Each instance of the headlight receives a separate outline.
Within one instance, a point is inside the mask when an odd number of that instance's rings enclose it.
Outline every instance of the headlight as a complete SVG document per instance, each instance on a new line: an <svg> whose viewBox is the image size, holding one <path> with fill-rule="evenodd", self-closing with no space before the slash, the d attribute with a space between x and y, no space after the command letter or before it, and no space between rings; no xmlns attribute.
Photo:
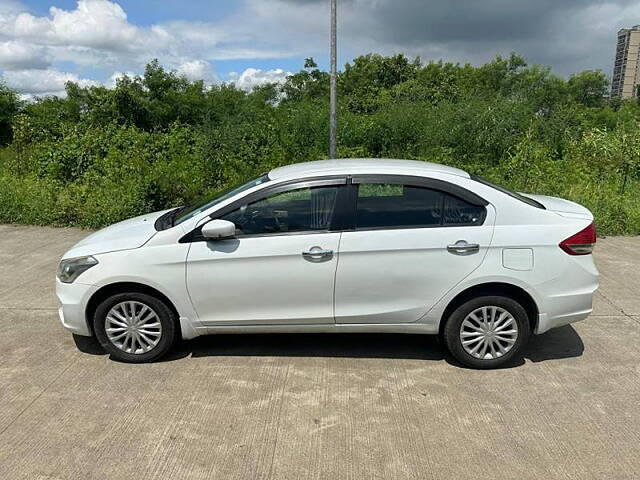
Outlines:
<svg viewBox="0 0 640 480"><path fill-rule="evenodd" d="M57 272L57 276L60 281L64 283L71 283L86 270L98 264L98 260L91 256L82 256L84 257L79 257L67 259L63 259L60 263Z"/></svg>

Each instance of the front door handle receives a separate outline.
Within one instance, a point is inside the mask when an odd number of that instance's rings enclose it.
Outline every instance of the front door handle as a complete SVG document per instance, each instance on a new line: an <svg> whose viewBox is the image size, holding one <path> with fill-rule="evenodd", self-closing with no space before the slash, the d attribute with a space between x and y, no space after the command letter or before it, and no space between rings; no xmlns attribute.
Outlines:
<svg viewBox="0 0 640 480"><path fill-rule="evenodd" d="M469 243L465 240L460 240L453 244L447 246L447 252L457 255L470 255L479 252L480 246L479 244L473 244Z"/></svg>
<svg viewBox="0 0 640 480"><path fill-rule="evenodd" d="M303 257L308 258L314 259L318 259L331 256L333 255L333 250L320 248L322 247L315 246L308 250L302 252Z"/></svg>

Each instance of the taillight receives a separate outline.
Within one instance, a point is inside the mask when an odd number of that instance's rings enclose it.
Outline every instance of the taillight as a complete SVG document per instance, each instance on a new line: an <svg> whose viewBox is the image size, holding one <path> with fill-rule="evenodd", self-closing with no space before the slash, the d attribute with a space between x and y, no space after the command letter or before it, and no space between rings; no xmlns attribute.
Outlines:
<svg viewBox="0 0 640 480"><path fill-rule="evenodd" d="M570 255L586 255L592 253L596 242L596 228L593 222L589 226L577 233L566 239L559 244L560 248Z"/></svg>

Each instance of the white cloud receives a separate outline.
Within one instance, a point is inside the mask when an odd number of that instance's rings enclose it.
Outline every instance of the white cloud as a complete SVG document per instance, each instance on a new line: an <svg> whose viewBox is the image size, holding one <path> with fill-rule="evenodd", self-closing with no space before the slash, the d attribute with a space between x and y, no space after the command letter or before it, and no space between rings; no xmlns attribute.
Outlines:
<svg viewBox="0 0 640 480"><path fill-rule="evenodd" d="M50 7L50 17L37 17L29 13L23 12L12 17L7 14L0 23L0 32L6 35L30 40L42 44L80 46L115 51L125 51L136 47L141 40L141 33L138 28L128 23L126 13L118 4L105 0L79 0L75 10L68 11L55 7Z"/></svg>
<svg viewBox="0 0 640 480"><path fill-rule="evenodd" d="M26 10L25 6L19 2L14 0L0 0L0 15L3 15L19 13Z"/></svg>
<svg viewBox="0 0 640 480"><path fill-rule="evenodd" d="M204 22L171 21L163 24L153 25L150 29L151 33L159 38L172 39L176 39L195 48L210 47L225 42L232 42L238 40L238 36L217 25L210 23Z"/></svg>
<svg viewBox="0 0 640 480"><path fill-rule="evenodd" d="M283 83L291 73L280 69L268 70L264 70L253 68L248 68L241 73L233 72L229 74L229 80L239 88L249 91L253 89L254 87L270 83Z"/></svg>
<svg viewBox="0 0 640 480"><path fill-rule="evenodd" d="M42 69L50 66L50 58L45 49L39 46L18 41L9 41L5 42L0 42L0 67L7 69L22 69L37 68Z"/></svg>
<svg viewBox="0 0 640 480"><path fill-rule="evenodd" d="M7 39L31 44L40 48L55 61L70 61L83 65L97 64L136 67L147 62L153 57L163 57L174 65L183 62L188 53L173 36L161 28L143 28L129 23L126 13L119 4L108 0L78 0L76 8L70 11L51 6L48 16L35 16L27 12L17 12L13 10L0 13L0 40Z"/></svg>
<svg viewBox="0 0 640 480"><path fill-rule="evenodd" d="M203 80L208 84L220 82L211 60L280 58L295 55L287 35L282 42L283 21L297 15L299 8L288 9L289 13L282 18L264 0L242 0L236 13L216 23L173 21L142 27L130 23L124 9L113 0L78 0L75 9L50 8L47 16L38 16L27 12L24 6L11 0L0 0L0 67L5 70L3 77L9 85L28 95L54 94L62 95L66 80L86 82L74 74L61 72L50 67L59 61L89 67L99 65L103 68L111 66L115 71L103 84L112 88L124 70L133 77L132 71L140 71L150 59L157 58L167 67L173 69L190 80ZM284 81L288 73L282 70L265 70L249 68L242 72L230 74L229 78L241 88L249 90L258 85ZM314 21L310 18L304 22L296 21L298 27L313 25ZM308 12L316 6L305 6L301 11ZM270 37L277 41L265 41Z"/></svg>
<svg viewBox="0 0 640 480"><path fill-rule="evenodd" d="M56 40L66 44L85 46L99 49L112 50L127 50L133 47L139 39L139 30L135 27L128 23L124 10L117 4L102 0L79 0L76 11L67 11L54 7L50 9L52 19L50 21L52 37Z"/></svg>
<svg viewBox="0 0 640 480"><path fill-rule="evenodd" d="M100 84L95 81L78 77L76 74L63 72L53 69L32 69L26 70L5 71L1 79L11 88L15 88L26 97L54 95L61 96L65 96L65 84L70 81L78 84L83 87L94 86Z"/></svg>
<svg viewBox="0 0 640 480"><path fill-rule="evenodd" d="M217 83L219 80L213 69L211 64L209 62L202 60L192 60L184 63L178 66L177 70L178 74L185 76L188 79L192 81L202 80L206 83Z"/></svg>
<svg viewBox="0 0 640 480"><path fill-rule="evenodd" d="M84 67L98 66L107 77L113 71L141 72L148 60L156 58L165 66L193 79L203 79L207 84L219 81L211 62L244 59L248 65L261 66L257 60L312 56L325 60L328 54L329 2L324 0L237 0L232 11L222 18L212 22L175 20L144 26L132 23L118 0L78 0L73 8L51 7L47 15L34 15L19 0L0 0L0 66L8 77L26 82L24 86L14 83L19 90L27 93L34 88L25 72L34 69L50 81L66 74L52 68L62 62ZM489 60L497 53L521 52L534 62L552 65L564 74L587 68L603 68L609 72L615 47L615 33L618 28L639 23L640 3L636 0L540 0L534 2L514 2L510 0L493 0L489 2L466 2L463 7L435 0L340 0L339 5L339 52L343 58L370 52L388 54L400 52L421 56L424 60L437 59L479 63ZM287 73L281 70L263 70L252 68L229 76L240 88L250 89L259 84L283 81ZM521 18L536 18L535 22L521 22ZM104 84L114 84L114 76Z"/></svg>
<svg viewBox="0 0 640 480"><path fill-rule="evenodd" d="M174 66L200 58L210 60L278 58L289 57L308 50L310 45L317 45L318 36L317 15L312 14L318 7L311 5L291 7L275 0L271 4L262 0L242 0L236 13L216 23L206 22L171 21L143 27L130 23L126 13L118 3L108 0L78 0L76 8L70 11L51 6L48 16L36 16L25 11L17 12L15 6L0 15L0 36L9 39L19 39L43 46L52 47L54 59L69 60L78 54L83 62L87 61L87 49L92 50L93 58L109 64L122 64L133 65L157 57ZM306 41L300 44L300 34L304 35ZM286 25L290 19L293 25ZM310 14L305 20L305 12Z"/></svg>

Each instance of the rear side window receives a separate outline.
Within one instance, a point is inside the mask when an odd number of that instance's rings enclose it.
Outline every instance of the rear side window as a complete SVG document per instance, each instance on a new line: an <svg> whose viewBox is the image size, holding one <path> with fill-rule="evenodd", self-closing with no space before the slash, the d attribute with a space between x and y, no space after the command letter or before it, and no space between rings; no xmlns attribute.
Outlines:
<svg viewBox="0 0 640 480"><path fill-rule="evenodd" d="M377 228L388 228L446 226L479 225L483 223L485 215L485 210L483 206L473 205L459 198L441 191L424 187L396 184L372 183L360 183L358 187L356 218L356 228L360 229Z"/></svg>

